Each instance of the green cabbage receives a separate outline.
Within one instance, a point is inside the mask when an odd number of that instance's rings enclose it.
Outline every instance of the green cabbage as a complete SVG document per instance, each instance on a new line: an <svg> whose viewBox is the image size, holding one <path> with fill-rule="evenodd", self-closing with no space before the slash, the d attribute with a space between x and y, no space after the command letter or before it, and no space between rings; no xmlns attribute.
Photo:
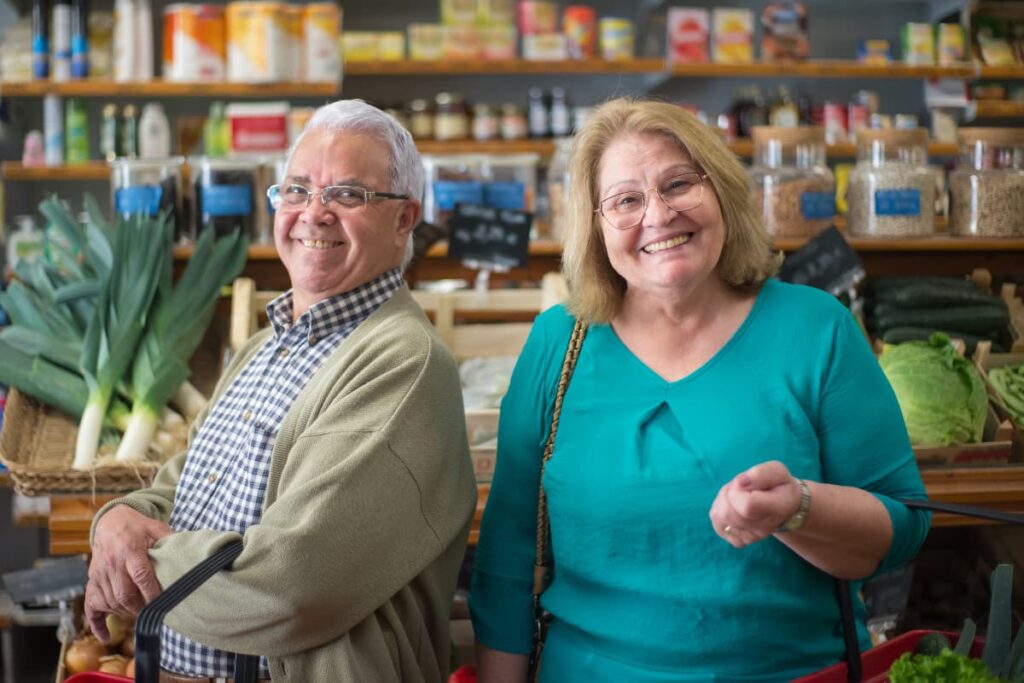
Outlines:
<svg viewBox="0 0 1024 683"><path fill-rule="evenodd" d="M984 662L953 653L950 649L945 649L938 655L933 656L905 653L893 664L888 674L890 683L1000 683L1000 679L991 674Z"/></svg>
<svg viewBox="0 0 1024 683"><path fill-rule="evenodd" d="M879 362L895 393L913 445L946 445L956 443L972 443L981 441L987 412L987 395L980 375L969 361L959 355L946 335L935 333L927 342L916 341L884 346Z"/></svg>

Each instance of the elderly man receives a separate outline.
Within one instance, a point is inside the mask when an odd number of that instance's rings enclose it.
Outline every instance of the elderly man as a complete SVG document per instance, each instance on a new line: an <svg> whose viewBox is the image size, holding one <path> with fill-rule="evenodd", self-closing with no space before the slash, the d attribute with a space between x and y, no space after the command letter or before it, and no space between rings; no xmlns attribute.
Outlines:
<svg viewBox="0 0 1024 683"><path fill-rule="evenodd" d="M227 368L205 413L195 422L189 449L162 467L152 487L116 500L100 510L94 522L86 613L94 631L103 638L106 613L134 613L185 572L224 545L241 538L245 548L229 571L220 572L168 616L162 639L162 681L192 681L232 676L233 653L261 654L260 678L295 682L443 681L449 664L448 614L475 504L475 482L468 450L457 367L405 285L401 273L411 254L411 234L420 217L423 170L412 137L391 117L361 101L339 101L319 109L292 149L283 183L267 191L275 211L275 244L290 277L291 290L267 305L270 327L253 337Z"/></svg>

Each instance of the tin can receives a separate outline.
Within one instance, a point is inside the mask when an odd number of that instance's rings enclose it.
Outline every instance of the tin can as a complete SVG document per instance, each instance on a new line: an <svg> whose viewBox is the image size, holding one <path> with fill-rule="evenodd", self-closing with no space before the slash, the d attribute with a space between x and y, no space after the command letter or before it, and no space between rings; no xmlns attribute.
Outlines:
<svg viewBox="0 0 1024 683"><path fill-rule="evenodd" d="M224 80L226 71L226 38L225 11L222 6L207 4L192 5L186 4L171 4L164 9L163 43L163 71L167 80L183 82Z"/></svg>
<svg viewBox="0 0 1024 683"><path fill-rule="evenodd" d="M270 82L285 81L290 77L289 50L291 42L288 38L286 13L282 2L233 2L227 5L226 16L227 38L227 60L228 80L235 82Z"/></svg>
<svg viewBox="0 0 1024 683"><path fill-rule="evenodd" d="M558 3L546 1L520 0L519 5L519 28L522 35L533 35L551 33L555 33L557 29L558 11Z"/></svg>
<svg viewBox="0 0 1024 683"><path fill-rule="evenodd" d="M592 6L573 5L565 8L563 15L563 30L567 38L567 45L569 57L573 59L592 59L595 55L596 33L596 12Z"/></svg>
<svg viewBox="0 0 1024 683"><path fill-rule="evenodd" d="M305 55L304 36L305 31L304 24L305 15L304 7L289 4L284 6L284 33L287 41L284 47L284 57L287 63L284 69L288 74L288 80L295 81L304 81L306 56ZM334 39L335 50L337 50L337 35Z"/></svg>
<svg viewBox="0 0 1024 683"><path fill-rule="evenodd" d="M624 18L606 17L601 19L599 24L601 52L603 59L611 61L632 59L634 52L634 33L633 22Z"/></svg>

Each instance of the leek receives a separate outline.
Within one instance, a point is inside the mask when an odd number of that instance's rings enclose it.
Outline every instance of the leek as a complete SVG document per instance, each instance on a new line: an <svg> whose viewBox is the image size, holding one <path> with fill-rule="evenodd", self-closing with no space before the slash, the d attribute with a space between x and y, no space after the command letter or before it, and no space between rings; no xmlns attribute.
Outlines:
<svg viewBox="0 0 1024 683"><path fill-rule="evenodd" d="M244 266L247 250L247 239L237 231L217 239L211 229L201 233L192 256L176 285L171 286L171 264L169 258L160 274L158 293L132 366L131 387L133 401L131 417L115 459L122 462L144 457L146 449L153 439L168 400L177 392L191 373L188 361L201 342L214 311L221 287L232 280Z"/></svg>
<svg viewBox="0 0 1024 683"><path fill-rule="evenodd" d="M83 340L80 367L90 393L79 425L73 469L84 470L94 466L103 420L117 384L129 368L146 324L147 315L170 256L172 240L172 225L165 214L156 219L136 214L127 220L121 220L114 234L113 251L110 274L99 294L94 316L90 321Z"/></svg>

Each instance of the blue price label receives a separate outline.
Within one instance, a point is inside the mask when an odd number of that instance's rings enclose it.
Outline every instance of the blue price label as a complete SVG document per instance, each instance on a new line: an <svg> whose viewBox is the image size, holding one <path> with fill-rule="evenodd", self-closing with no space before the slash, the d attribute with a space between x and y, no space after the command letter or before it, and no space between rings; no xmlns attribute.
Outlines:
<svg viewBox="0 0 1024 683"><path fill-rule="evenodd" d="M252 187L244 185L210 185L202 188L201 193L202 208L204 215L213 217L238 216L249 216L253 213Z"/></svg>
<svg viewBox="0 0 1024 683"><path fill-rule="evenodd" d="M522 211L526 209L526 191L524 183L510 182L490 182L483 185L483 203L494 208Z"/></svg>
<svg viewBox="0 0 1024 683"><path fill-rule="evenodd" d="M921 206L920 189L892 189L890 190L876 190L875 195L875 215L880 216L919 216L921 212Z"/></svg>
<svg viewBox="0 0 1024 683"><path fill-rule="evenodd" d="M835 214L835 195L830 192L803 192L800 197L801 211L802 215L805 220L820 220L833 218Z"/></svg>
<svg viewBox="0 0 1024 683"><path fill-rule="evenodd" d="M163 191L160 186L152 185L141 185L118 189L115 194L115 204L117 212L124 215L141 213L145 215L154 216L158 214Z"/></svg>
<svg viewBox="0 0 1024 683"><path fill-rule="evenodd" d="M454 211L457 203L480 204L483 202L483 188L481 182L471 181L435 181L433 185L435 202L437 209L445 211Z"/></svg>

